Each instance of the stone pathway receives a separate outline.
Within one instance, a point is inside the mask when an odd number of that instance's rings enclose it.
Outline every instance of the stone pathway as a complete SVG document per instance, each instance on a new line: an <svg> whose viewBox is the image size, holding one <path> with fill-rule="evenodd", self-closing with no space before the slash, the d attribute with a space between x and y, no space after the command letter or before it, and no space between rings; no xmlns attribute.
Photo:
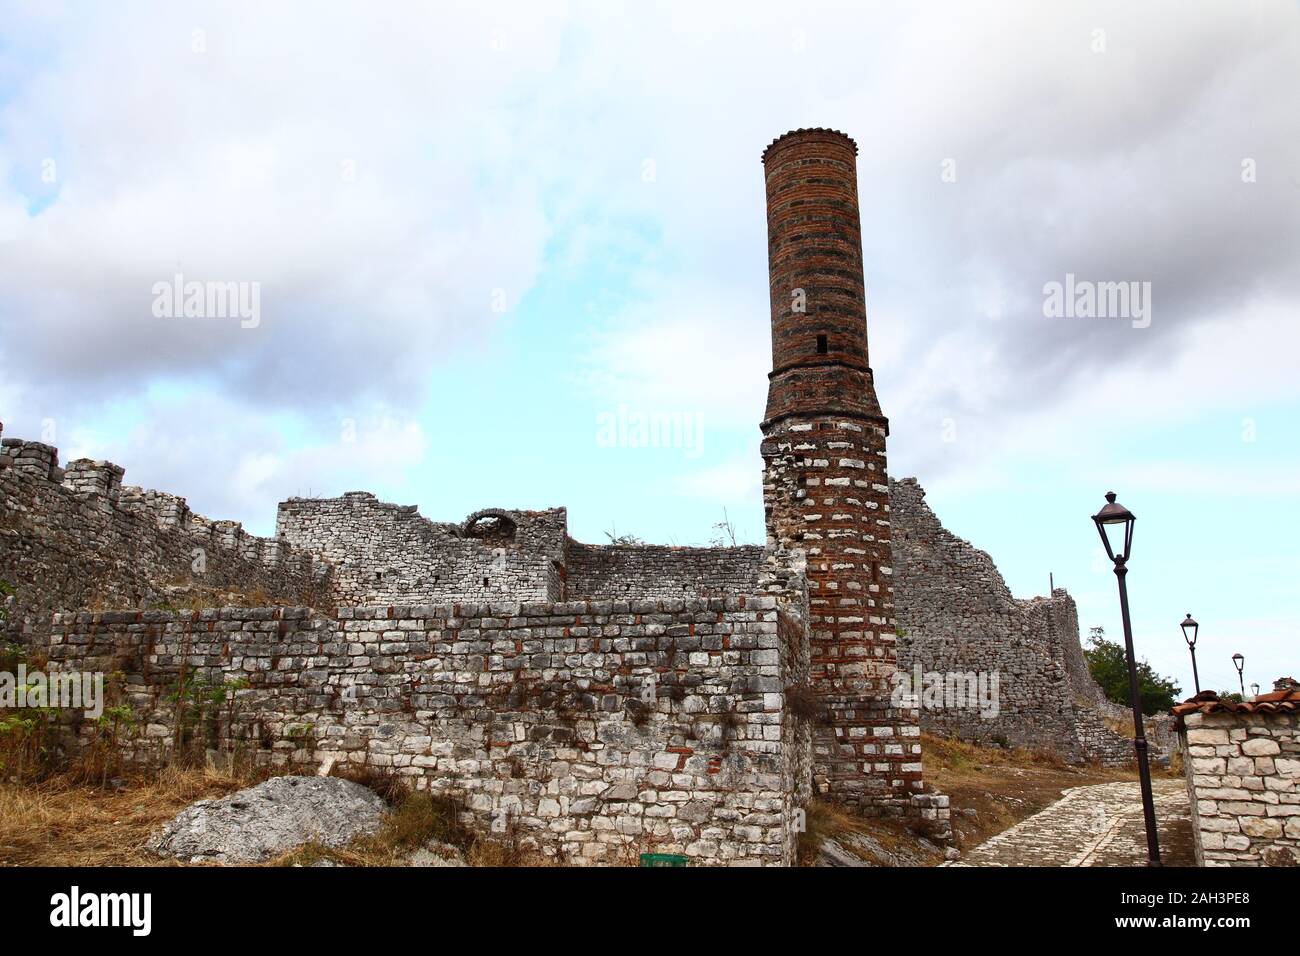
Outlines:
<svg viewBox="0 0 1300 956"><path fill-rule="evenodd" d="M961 860L945 865L966 866L1144 866L1148 856L1138 782L1094 785L1068 789L1057 802L967 852ZM1180 780L1157 780L1152 783L1162 862L1165 866L1195 866L1186 784Z"/></svg>

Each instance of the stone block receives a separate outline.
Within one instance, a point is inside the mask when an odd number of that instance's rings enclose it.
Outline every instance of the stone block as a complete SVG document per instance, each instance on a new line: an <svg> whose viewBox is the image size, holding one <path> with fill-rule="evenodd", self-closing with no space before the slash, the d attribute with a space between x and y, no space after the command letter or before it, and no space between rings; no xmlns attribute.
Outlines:
<svg viewBox="0 0 1300 956"><path fill-rule="evenodd" d="M1275 756L1281 753L1281 748L1277 742L1270 739L1257 737L1244 741L1241 745L1242 754L1253 757L1264 757Z"/></svg>

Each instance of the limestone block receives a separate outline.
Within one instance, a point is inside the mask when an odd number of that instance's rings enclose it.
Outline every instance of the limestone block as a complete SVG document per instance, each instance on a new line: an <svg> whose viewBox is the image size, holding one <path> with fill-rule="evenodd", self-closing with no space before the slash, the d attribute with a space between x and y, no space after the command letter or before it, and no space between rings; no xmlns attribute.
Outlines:
<svg viewBox="0 0 1300 956"><path fill-rule="evenodd" d="M1241 745L1241 750L1244 755L1255 757L1264 757L1275 756L1281 753L1281 748L1277 742L1270 739L1257 737L1244 741Z"/></svg>
<svg viewBox="0 0 1300 956"><path fill-rule="evenodd" d="M1241 831L1248 836L1271 839L1281 837L1283 832L1283 825L1281 821L1275 819L1252 817L1246 817L1241 820Z"/></svg>

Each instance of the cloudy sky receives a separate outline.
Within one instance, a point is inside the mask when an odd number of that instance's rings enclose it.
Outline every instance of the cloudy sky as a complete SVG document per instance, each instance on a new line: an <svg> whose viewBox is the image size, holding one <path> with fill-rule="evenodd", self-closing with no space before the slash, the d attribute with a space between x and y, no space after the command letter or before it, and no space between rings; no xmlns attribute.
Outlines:
<svg viewBox="0 0 1300 956"><path fill-rule="evenodd" d="M1294 3L707 4L73 3L0 1L0 416L7 435L49 440L63 457L110 458L127 468L127 482L183 493L195 510L269 533L280 498L363 488L449 521L480 507L568 506L574 536L599 542L609 530L663 542L706 543L726 510L744 541L762 541L758 441L769 357L762 147L795 126L835 126L858 139L871 356L891 428L891 473L918 476L947 526L992 553L1018 596L1044 593L1050 572L1080 600L1082 623L1120 633L1113 583L1088 518L1112 486L1139 518L1130 580L1139 651L1191 687L1177 623L1189 609L1202 623L1201 673L1206 687L1236 684L1230 653L1245 653L1248 684L1300 671L1296 585L1300 528L1300 13ZM1046 316L1044 285L1077 280L1150 283L1150 318ZM259 318L158 316L156 283L186 280L258 284ZM603 424L652 413L700 426L670 448L611 447Z"/></svg>

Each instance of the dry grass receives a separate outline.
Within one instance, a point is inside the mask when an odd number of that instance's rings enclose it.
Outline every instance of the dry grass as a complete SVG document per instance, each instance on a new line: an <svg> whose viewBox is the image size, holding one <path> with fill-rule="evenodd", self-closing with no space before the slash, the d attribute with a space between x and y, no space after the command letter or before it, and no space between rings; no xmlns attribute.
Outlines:
<svg viewBox="0 0 1300 956"><path fill-rule="evenodd" d="M828 801L813 799L806 808L805 831L799 834L798 858L801 865L811 865L825 839L847 832L866 832L874 821L855 815L842 806Z"/></svg>
<svg viewBox="0 0 1300 956"><path fill-rule="evenodd" d="M562 865L560 861L543 855L534 851L522 849L517 846L495 841L486 840L474 842L466 856L467 863L474 867L523 867L527 868L550 867Z"/></svg>
<svg viewBox="0 0 1300 956"><path fill-rule="evenodd" d="M1041 768L1055 770L1071 770L1070 765L1052 751L1017 748L985 747L955 739L922 734L922 751L927 777L933 769L957 773L972 770L978 771L996 768Z"/></svg>
<svg viewBox="0 0 1300 956"><path fill-rule="evenodd" d="M479 836L460 822L461 802L454 797L430 794L426 791L408 792L396 797L392 812L385 818L382 828L374 835L360 838L341 848L330 848L311 843L269 862L275 866L308 866L327 861L340 865L359 867L387 867L404 865L409 854L431 842L453 848L461 854L470 867L529 867L558 865L537 851L523 849L509 832L501 839L490 839Z"/></svg>
<svg viewBox="0 0 1300 956"><path fill-rule="evenodd" d="M222 797L243 787L248 781L210 770L168 770L132 778L123 789L115 791L74 784L58 777L37 785L0 784L0 866L114 866L159 865L160 861L142 848L149 834L195 800Z"/></svg>
<svg viewBox="0 0 1300 956"><path fill-rule="evenodd" d="M943 859L939 849L918 831L918 821L900 817L869 817L861 816L836 803L815 799L806 807L806 830L800 834L797 858L800 866L814 865L823 842L833 838L848 852L858 856L869 865L878 866L909 865L935 865ZM858 835L869 838L865 841L853 840Z"/></svg>
<svg viewBox="0 0 1300 956"><path fill-rule="evenodd" d="M260 584L250 590L230 589L208 586L183 577L178 577L168 584L149 605L150 609L168 611L175 613L192 612L230 607L270 607L297 604L297 598L291 599L273 597ZM119 600L120 609L131 609L131 603Z"/></svg>
<svg viewBox="0 0 1300 956"><path fill-rule="evenodd" d="M369 765L335 764L330 771L331 776L352 781L371 790L392 806L397 806L410 792L409 786L400 776L390 770L373 767Z"/></svg>
<svg viewBox="0 0 1300 956"><path fill-rule="evenodd" d="M1132 740L1135 736L1133 722L1131 718L1119 718L1108 715L1103 715L1103 723L1111 731L1119 736Z"/></svg>

